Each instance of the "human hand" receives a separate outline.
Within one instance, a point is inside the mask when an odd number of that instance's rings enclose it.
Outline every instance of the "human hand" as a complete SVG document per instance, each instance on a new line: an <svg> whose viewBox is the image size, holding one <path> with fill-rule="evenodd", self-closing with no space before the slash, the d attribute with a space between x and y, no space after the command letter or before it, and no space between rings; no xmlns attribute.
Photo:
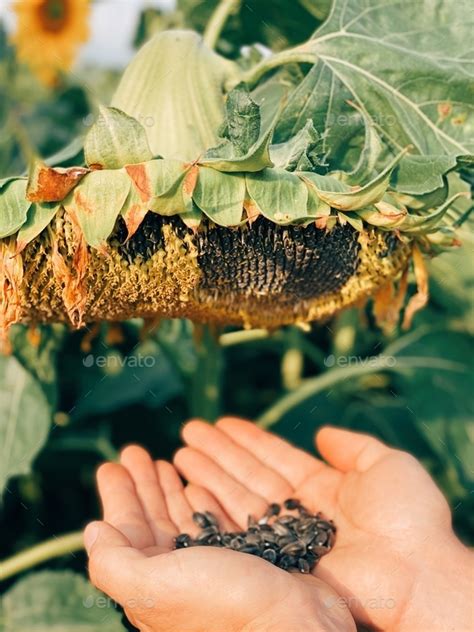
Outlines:
<svg viewBox="0 0 474 632"><path fill-rule="evenodd" d="M186 479L207 489L221 505L228 517L243 527L249 514L262 515L268 503L293 496L314 512L321 510L334 521L338 530L334 549L323 557L313 572L336 589L342 598L327 601L325 605L334 608L349 605L353 615L359 622L389 631L404 630L415 632L453 629L459 632L472 629L472 555L456 538L451 528L451 516L446 500L418 461L407 453L391 449L370 436L328 427L317 433L317 445L327 464L246 421L226 417L213 426L196 420L184 426L183 437L188 446L176 452L175 464Z"/></svg>
<svg viewBox="0 0 474 632"><path fill-rule="evenodd" d="M192 512L208 510L215 514L221 527L228 530L237 530L235 523L226 516L209 492L198 486L190 485L185 490L177 473L172 465L163 461L153 462L146 451L136 446L130 446L123 451L120 464L108 463L99 468L97 480L104 513L104 521L91 523L86 529L84 538L89 557L89 567L92 583L122 605L131 623L144 632L184 632L283 631L354 632L355 624L347 608L329 609L324 607L324 601L339 599L334 590L315 577L286 572L255 556L215 547L192 547L188 549L173 550L173 539L180 531L195 535L198 530L192 520Z"/></svg>

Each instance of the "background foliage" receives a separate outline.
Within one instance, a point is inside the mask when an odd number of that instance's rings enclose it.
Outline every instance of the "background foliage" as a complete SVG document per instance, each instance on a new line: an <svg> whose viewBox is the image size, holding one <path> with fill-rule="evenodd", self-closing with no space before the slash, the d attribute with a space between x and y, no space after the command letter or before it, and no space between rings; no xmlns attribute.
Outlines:
<svg viewBox="0 0 474 632"><path fill-rule="evenodd" d="M158 458L170 458L180 443L179 430L184 420L196 414L212 420L225 412L256 419L302 447L313 451L313 433L325 422L369 432L421 459L450 500L456 532L469 544L474 544L474 493L472 367L472 298L474 270L468 259L474 240L465 229L464 247L430 262L432 296L429 307L416 316L412 330L386 336L376 328L368 311L351 310L306 332L292 326L271 334L261 331L215 331L183 321L111 323L74 333L61 326L46 326L34 331L16 325L12 334L13 355L0 357L0 484L3 488L1 558L6 558L43 541L80 528L99 513L94 486L94 470L104 459L115 459L121 447L130 442L142 443ZM53 91L39 86L25 67L18 66L4 29L0 27L0 178L24 169L32 149L44 157L56 152L89 126L96 99L107 103L119 74L99 68L80 69L65 77ZM7 632L34 630L32 607L35 603L35 626L59 626L61 630L124 629L113 606L85 581L85 556L79 551L45 562L43 566L7 581L0 616L0 628ZM252 0L234 12L219 40L218 50L235 58L241 45L259 42L278 50L305 40L328 14L329 2L294 1L290 12L285 0L269 3ZM202 31L215 1L180 0L177 11L165 15L154 9L143 10L135 37L136 46L165 26L192 26Z"/></svg>

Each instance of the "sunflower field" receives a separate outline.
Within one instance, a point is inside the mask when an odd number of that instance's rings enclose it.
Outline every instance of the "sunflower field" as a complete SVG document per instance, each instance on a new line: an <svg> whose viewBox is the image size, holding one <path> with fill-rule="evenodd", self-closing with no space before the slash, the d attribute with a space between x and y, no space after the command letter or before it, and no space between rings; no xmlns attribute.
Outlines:
<svg viewBox="0 0 474 632"><path fill-rule="evenodd" d="M212 422L225 412L248 418L312 452L314 430L326 423L368 432L420 459L449 500L457 535L474 546L473 258L472 207L474 128L472 62L469 57L472 8L465 0L380 0L376 5L369 0L188 0L122 3L117 0L24 0L0 4L0 394L1 578L0 632L133 630L118 607L88 582L81 530L99 511L94 474L101 462L117 459L122 446L133 442L146 446L156 458L169 459L180 445L180 429L186 418L199 417Z"/></svg>

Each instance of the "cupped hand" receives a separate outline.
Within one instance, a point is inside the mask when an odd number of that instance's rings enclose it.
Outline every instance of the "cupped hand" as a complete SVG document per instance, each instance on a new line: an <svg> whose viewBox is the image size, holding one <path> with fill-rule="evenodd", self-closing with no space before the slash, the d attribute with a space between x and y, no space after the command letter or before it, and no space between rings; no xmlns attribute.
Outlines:
<svg viewBox="0 0 474 632"><path fill-rule="evenodd" d="M334 590L315 577L286 572L255 556L212 547L201 547L173 550L173 539L180 531L196 535L196 528L192 520L193 511L209 510L215 514L222 528L232 530L238 528L207 490L191 484L185 490L173 465L162 461L154 462L145 450L133 445L123 451L120 464L107 463L98 469L98 484L105 520L89 524L85 532L85 543L89 556L89 569L92 582L122 606L131 623L144 632L167 631L193 632L274 631L296 632L300 630L334 632L355 631L355 624L347 608L336 610L323 606L327 601L339 599Z"/></svg>
<svg viewBox="0 0 474 632"><path fill-rule="evenodd" d="M450 629L467 630L472 613L469 604L472 576L472 557L456 539L451 528L451 516L446 500L418 461L409 454L392 449L370 436L328 427L317 433L317 446L326 463L246 421L225 417L214 426L195 420L184 427L183 436L187 446L176 453L175 464L186 479L211 493L229 519L244 527L249 513L259 516L263 514L268 503L294 496L314 512L321 511L334 520L338 530L334 549L322 558L314 573L335 588L342 598L329 598L324 604L334 610L348 605L358 622L390 630L430 631Z"/></svg>

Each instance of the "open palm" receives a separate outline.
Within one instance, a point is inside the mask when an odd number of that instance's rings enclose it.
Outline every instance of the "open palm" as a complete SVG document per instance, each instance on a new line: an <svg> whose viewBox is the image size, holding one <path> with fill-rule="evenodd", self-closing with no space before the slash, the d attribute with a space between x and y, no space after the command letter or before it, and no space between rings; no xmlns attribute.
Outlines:
<svg viewBox="0 0 474 632"><path fill-rule="evenodd" d="M176 466L189 481L207 489L219 503L227 518L242 527L246 524L247 514L262 515L268 503L295 496L313 511L321 511L334 520L338 529L335 547L331 553L322 558L314 573L334 587L343 599L330 597L325 605L336 609L348 604L356 620L388 630L398 629L421 570L418 566L421 553L446 541L447 526L450 522L449 508L444 498L420 464L410 455L389 448L370 436L325 427L318 435L317 444L328 465L249 422L230 418L220 420L215 427L199 421L190 422L182 433L188 446L177 452L175 459Z"/></svg>
<svg viewBox="0 0 474 632"><path fill-rule="evenodd" d="M219 631L298 630L353 631L356 627L347 609L337 612L323 605L328 600L337 599L336 592L316 577L288 573L255 556L212 547L197 547L186 550L173 550L173 538L180 532L197 533L191 516L195 510L211 510L224 528L232 529L237 527L225 514L209 492L198 486L190 485L185 490L174 467L163 461L154 462L145 450L136 445L123 450L120 464L107 463L98 470L98 484L104 512L104 521L91 524L86 530L85 539L90 557L90 572L93 583L122 605L130 621L141 630Z"/></svg>

